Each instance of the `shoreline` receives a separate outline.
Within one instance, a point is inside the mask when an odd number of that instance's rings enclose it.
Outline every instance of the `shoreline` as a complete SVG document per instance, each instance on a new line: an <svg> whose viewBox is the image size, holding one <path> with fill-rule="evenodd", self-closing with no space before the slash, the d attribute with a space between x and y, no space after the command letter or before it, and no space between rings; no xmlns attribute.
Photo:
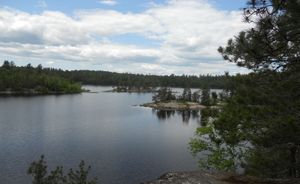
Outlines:
<svg viewBox="0 0 300 184"><path fill-rule="evenodd" d="M62 92L64 91L46 91L48 92L37 91L33 89L25 89L27 90L19 91L11 91L13 90L0 91L0 96L4 97L7 96L32 96L49 95L57 95L74 94L80 94L84 92L89 92L89 90L83 89L80 91Z"/></svg>

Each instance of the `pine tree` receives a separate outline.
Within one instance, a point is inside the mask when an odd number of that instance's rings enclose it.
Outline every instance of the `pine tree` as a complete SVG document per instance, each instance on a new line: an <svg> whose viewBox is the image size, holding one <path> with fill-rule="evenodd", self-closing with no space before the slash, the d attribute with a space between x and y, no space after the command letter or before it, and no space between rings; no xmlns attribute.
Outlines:
<svg viewBox="0 0 300 184"><path fill-rule="evenodd" d="M243 31L233 39L229 40L227 46L219 48L219 52L223 55L224 59L235 63L239 66L245 67L255 72L242 76L237 76L231 85L225 104L220 113L214 114L212 122L197 130L197 136L189 143L194 154L205 151L210 153L207 158L199 160L204 166L224 170L234 170L240 164L246 169L246 173L264 177L300 177L300 62L300 36L299 32L300 24L300 1L270 0L252 0L244 10L245 14L245 20L255 25L253 28Z"/></svg>

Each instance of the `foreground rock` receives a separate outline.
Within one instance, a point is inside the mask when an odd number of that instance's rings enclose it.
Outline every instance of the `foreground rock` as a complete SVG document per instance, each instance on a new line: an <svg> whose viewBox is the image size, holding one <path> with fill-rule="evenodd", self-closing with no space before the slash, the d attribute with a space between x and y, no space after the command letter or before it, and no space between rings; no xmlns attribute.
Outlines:
<svg viewBox="0 0 300 184"><path fill-rule="evenodd" d="M206 107L198 103L194 102L187 102L173 101L170 101L166 102L159 102L147 103L140 106L148 107L160 110L200 110L206 108Z"/></svg>
<svg viewBox="0 0 300 184"><path fill-rule="evenodd" d="M214 175L204 172L195 171L193 172L174 172L166 173L156 180L148 182L143 183L145 184L229 184L226 182L221 180L218 176Z"/></svg>
<svg viewBox="0 0 300 184"><path fill-rule="evenodd" d="M145 184L300 184L300 179L264 179L246 176L236 176L231 174L225 173L210 173L203 171L193 171L191 172L173 172L167 173L163 175L159 178L153 181L142 183Z"/></svg>

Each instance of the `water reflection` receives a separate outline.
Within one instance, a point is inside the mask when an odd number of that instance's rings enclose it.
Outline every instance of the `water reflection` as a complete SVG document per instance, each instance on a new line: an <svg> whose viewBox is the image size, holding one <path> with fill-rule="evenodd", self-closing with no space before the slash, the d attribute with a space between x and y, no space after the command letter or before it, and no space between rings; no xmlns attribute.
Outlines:
<svg viewBox="0 0 300 184"><path fill-rule="evenodd" d="M198 123L199 125L201 122L201 111L199 110L163 110L153 109L152 111L157 117L160 121L163 121L172 117L176 114L182 117L182 120L183 124L189 124L190 119L196 120Z"/></svg>

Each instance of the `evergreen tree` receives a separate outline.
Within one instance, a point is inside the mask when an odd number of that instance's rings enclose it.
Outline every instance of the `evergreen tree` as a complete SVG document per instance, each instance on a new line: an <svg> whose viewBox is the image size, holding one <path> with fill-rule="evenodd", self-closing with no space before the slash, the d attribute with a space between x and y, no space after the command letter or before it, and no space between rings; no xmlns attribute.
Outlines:
<svg viewBox="0 0 300 184"><path fill-rule="evenodd" d="M216 105L218 98L218 96L216 92L212 92L211 95L211 103L212 105Z"/></svg>
<svg viewBox="0 0 300 184"><path fill-rule="evenodd" d="M91 168L89 165L86 169L85 165L85 161L81 161L79 165L79 170L75 170L75 172L72 168L66 176L63 171L63 167L61 166L56 167L56 168L48 173L48 167L43 155L42 155L39 161L35 162L32 162L29 168L28 169L27 174L31 175L33 180L32 179L32 184L96 184L97 182L96 178L92 179L87 178Z"/></svg>
<svg viewBox="0 0 300 184"><path fill-rule="evenodd" d="M236 76L230 87L230 92L220 113L211 116L215 119L205 126L197 130L197 135L190 143L191 149L194 154L205 151L209 151L208 158L200 160L205 167L226 170L234 169L239 165L246 169L246 173L266 177L300 177L300 71L299 61L300 51L300 36L299 32L300 22L300 1L275 0L271 1L261 0L249 1L250 6L244 9L246 21L254 23L255 27L242 32L234 39L230 39L226 48L220 47L219 51L225 59L236 63L240 66L247 67L255 72L245 76Z"/></svg>
<svg viewBox="0 0 300 184"><path fill-rule="evenodd" d="M195 102L199 102L200 97L199 92L200 91L197 91L193 93L192 96L192 101Z"/></svg>
<svg viewBox="0 0 300 184"><path fill-rule="evenodd" d="M172 90L169 88L162 87L164 88L160 88L156 94L152 97L152 100L156 102L164 102L168 101L177 99L176 98L174 94L173 96Z"/></svg>
<svg viewBox="0 0 300 184"><path fill-rule="evenodd" d="M210 93L209 89L205 88L203 90L202 88L201 95L201 104L207 106L211 105L210 104Z"/></svg>
<svg viewBox="0 0 300 184"><path fill-rule="evenodd" d="M192 101L192 96L191 89L189 88L184 88L183 92L180 98L181 100L188 101Z"/></svg>

